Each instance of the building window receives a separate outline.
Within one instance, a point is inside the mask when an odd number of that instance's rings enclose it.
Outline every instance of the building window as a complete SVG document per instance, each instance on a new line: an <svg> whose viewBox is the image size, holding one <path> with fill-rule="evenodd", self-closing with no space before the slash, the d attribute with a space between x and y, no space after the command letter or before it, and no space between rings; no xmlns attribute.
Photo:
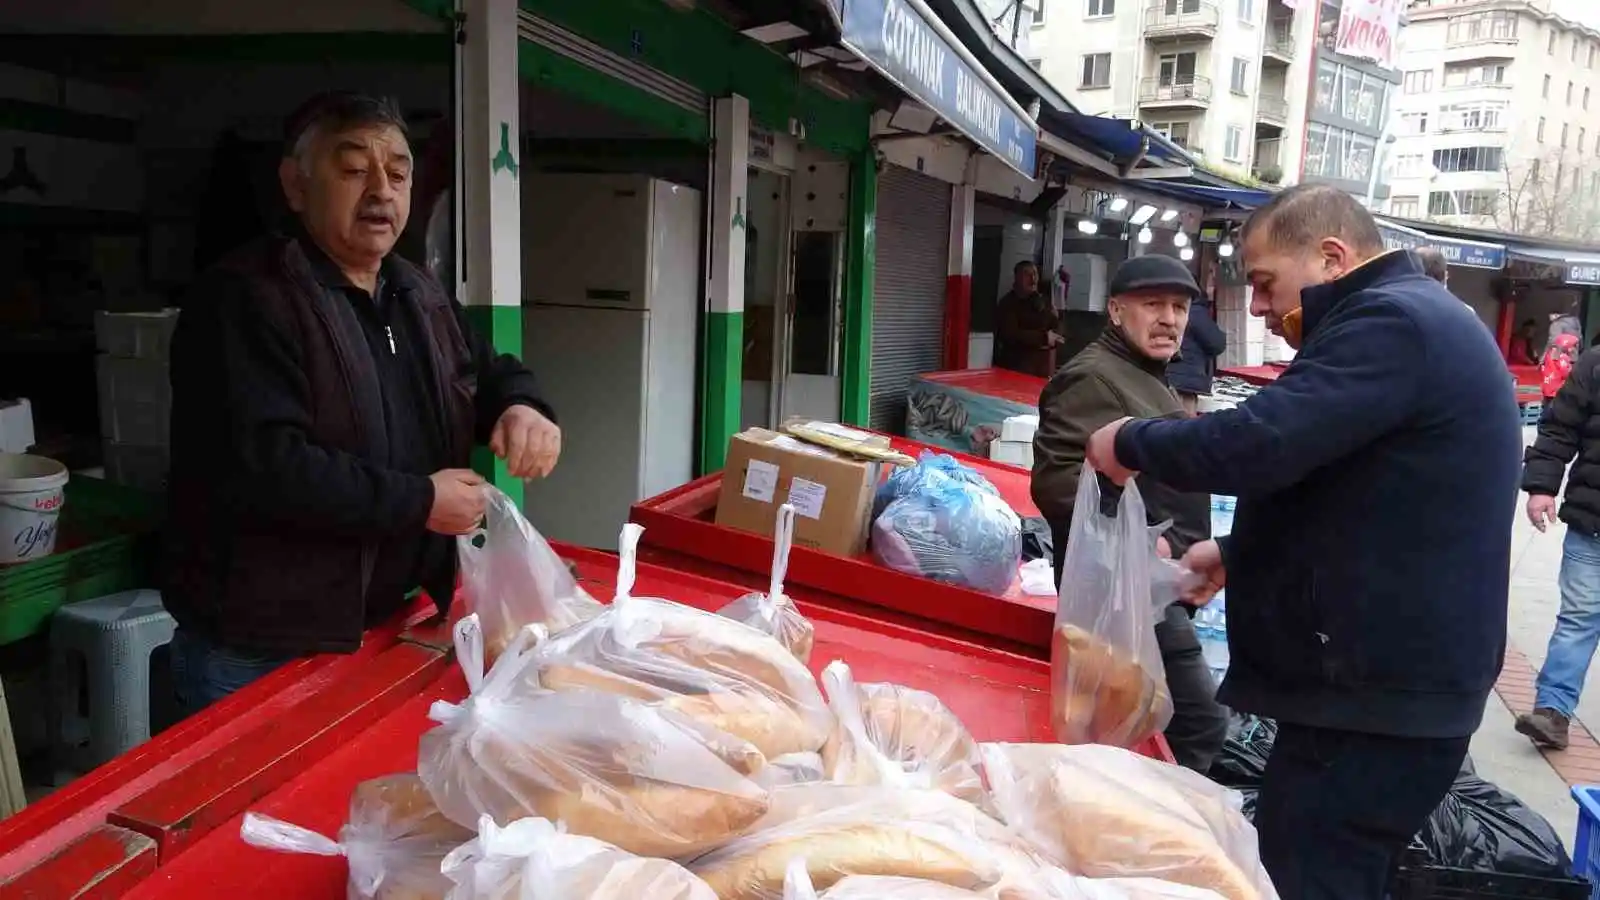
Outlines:
<svg viewBox="0 0 1600 900"><path fill-rule="evenodd" d="M1504 129L1508 103L1497 101L1483 101L1474 103L1457 104L1443 107L1441 113L1440 130L1445 132L1462 131L1487 131Z"/></svg>
<svg viewBox="0 0 1600 900"><path fill-rule="evenodd" d="M1307 125L1303 175L1305 180L1321 178L1342 180L1364 184L1370 179L1376 149L1376 141L1374 137L1344 128L1312 122Z"/></svg>
<svg viewBox="0 0 1600 900"><path fill-rule="evenodd" d="M1586 128L1581 127L1578 129L1577 140L1577 144L1576 149L1579 154L1585 152L1586 142Z"/></svg>
<svg viewBox="0 0 1600 900"><path fill-rule="evenodd" d="M1170 140L1175 144L1186 149L1189 147L1191 123L1183 121L1152 123L1151 127L1158 133Z"/></svg>
<svg viewBox="0 0 1600 900"><path fill-rule="evenodd" d="M1513 11L1492 11L1488 12L1455 16L1448 21L1447 30L1447 43L1451 45L1491 40L1502 40L1515 39L1517 34L1518 13Z"/></svg>
<svg viewBox="0 0 1600 900"><path fill-rule="evenodd" d="M1582 107L1584 110L1588 110L1590 101L1591 89L1587 87L1583 90L1582 99Z"/></svg>
<svg viewBox="0 0 1600 900"><path fill-rule="evenodd" d="M1572 106L1574 99L1575 87L1575 83L1569 80L1566 90L1565 102L1567 106Z"/></svg>
<svg viewBox="0 0 1600 900"><path fill-rule="evenodd" d="M1243 162L1244 130L1238 125L1229 125L1226 130L1224 150L1224 158L1231 162Z"/></svg>
<svg viewBox="0 0 1600 900"><path fill-rule="evenodd" d="M1397 178L1419 177L1426 174L1425 168L1427 157L1421 153L1396 154L1393 167L1393 175Z"/></svg>
<svg viewBox="0 0 1600 900"><path fill-rule="evenodd" d="M1545 140L1546 121L1544 117L1539 117L1537 121L1536 140L1542 144Z"/></svg>
<svg viewBox="0 0 1600 900"><path fill-rule="evenodd" d="M1578 56L1579 46L1577 37L1575 34L1570 42L1569 53L1569 61L1575 64L1578 60Z"/></svg>
<svg viewBox="0 0 1600 900"><path fill-rule="evenodd" d="M1552 80L1552 76L1548 74L1543 76L1542 89L1542 99L1549 99Z"/></svg>
<svg viewBox="0 0 1600 900"><path fill-rule="evenodd" d="M1401 128L1400 134L1410 136L1424 135L1428 133L1428 112L1407 112L1401 114L1400 119Z"/></svg>
<svg viewBox="0 0 1600 900"><path fill-rule="evenodd" d="M1032 0L1037 5L1031 10L1032 24L1035 27L1042 27L1045 23L1045 0Z"/></svg>
<svg viewBox="0 0 1600 900"><path fill-rule="evenodd" d="M1166 14L1170 16L1175 16L1181 14L1192 14L1200 12L1200 0L1166 0L1165 5Z"/></svg>
<svg viewBox="0 0 1600 900"><path fill-rule="evenodd" d="M1589 47L1587 57L1587 68L1594 70L1597 56L1597 47L1592 44Z"/></svg>
<svg viewBox="0 0 1600 900"><path fill-rule="evenodd" d="M1493 216L1497 205L1498 193L1492 190L1464 190L1460 191L1437 191L1429 193L1428 202L1428 215L1433 216Z"/></svg>
<svg viewBox="0 0 1600 900"><path fill-rule="evenodd" d="M1447 65L1444 73L1443 84L1444 88L1453 88L1489 84L1505 84L1506 64L1467 64ZM1544 95L1547 99L1549 95L1549 75L1545 76Z"/></svg>
<svg viewBox="0 0 1600 900"><path fill-rule="evenodd" d="M1432 155L1432 165L1441 172L1496 172L1503 166L1503 148L1491 146L1479 146L1435 150Z"/></svg>
<svg viewBox="0 0 1600 900"><path fill-rule="evenodd" d="M1567 123L1563 123L1561 128L1560 145L1563 149L1567 147L1568 141L1569 126Z"/></svg>
<svg viewBox="0 0 1600 900"><path fill-rule="evenodd" d="M1404 218L1416 218L1419 211L1419 196L1393 196L1390 201L1389 215Z"/></svg>
<svg viewBox="0 0 1600 900"><path fill-rule="evenodd" d="M1087 5L1087 11L1086 15L1090 17L1096 17L1111 16L1115 15L1115 0L1088 0Z"/></svg>
<svg viewBox="0 0 1600 900"><path fill-rule="evenodd" d="M1433 90L1434 70L1413 70L1405 73L1403 80L1403 91L1407 94L1427 93Z"/></svg>
<svg viewBox="0 0 1600 900"><path fill-rule="evenodd" d="M1551 56L1555 56L1558 36L1553 27L1548 39L1547 53Z"/></svg>
<svg viewBox="0 0 1600 900"><path fill-rule="evenodd" d="M1255 19L1254 6L1254 0L1238 0L1237 7L1238 13L1238 17L1242 22L1253 23Z"/></svg>
<svg viewBox="0 0 1600 900"><path fill-rule="evenodd" d="M1243 95L1248 94L1248 83L1250 62L1247 58L1235 57L1232 61L1230 88L1233 93Z"/></svg>
<svg viewBox="0 0 1600 900"><path fill-rule="evenodd" d="M1082 65L1082 77L1080 87L1085 88L1106 88L1110 86L1111 53L1084 54Z"/></svg>
<svg viewBox="0 0 1600 900"><path fill-rule="evenodd" d="M1194 84L1197 60L1197 55L1194 51L1185 53L1164 54L1158 58L1159 84L1164 87Z"/></svg>

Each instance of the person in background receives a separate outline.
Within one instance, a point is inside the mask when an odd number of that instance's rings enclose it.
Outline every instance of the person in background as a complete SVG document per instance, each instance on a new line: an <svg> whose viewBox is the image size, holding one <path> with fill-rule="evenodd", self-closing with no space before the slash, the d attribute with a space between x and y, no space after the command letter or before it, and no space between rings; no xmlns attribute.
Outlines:
<svg viewBox="0 0 1600 900"><path fill-rule="evenodd" d="M1107 308L1108 322L1100 337L1056 371L1041 395L1030 493L1051 527L1055 577L1059 588L1087 439L1096 429L1123 416L1188 416L1166 379L1170 362L1178 353L1192 301L1201 294L1187 268L1172 257L1149 255L1125 261L1113 276ZM1192 621L1194 607L1180 603L1169 606L1154 628L1175 710L1165 735L1179 764L1204 774L1224 746L1228 719L1216 700L1216 687ZM1210 497L1202 493L1182 493L1158 483L1140 483L1151 525L1170 519L1173 525L1162 538L1167 554L1179 554L1210 537Z"/></svg>
<svg viewBox="0 0 1600 900"><path fill-rule="evenodd" d="M461 307L426 272L390 252L408 222L413 165L404 119L392 101L343 92L315 97L289 118L278 176L297 223L286 233L263 236L236 249L200 278L181 312L172 345L171 461L163 602L178 624L170 648L179 707L190 714L302 655L356 651L366 630L401 611L411 590L421 585L445 609L455 590L455 537L473 530L485 510L485 481L468 467L475 442L486 442L515 478L543 477L557 462L561 435L532 375L515 357L500 354L468 325Z"/></svg>
<svg viewBox="0 0 1600 900"><path fill-rule="evenodd" d="M1060 320L1049 296L1041 293L1038 267L1032 262L1026 260L1015 264L1013 288L998 301L994 353L994 366L1042 378L1049 378L1055 369L1056 348L1065 341L1060 332Z"/></svg>
<svg viewBox="0 0 1600 900"><path fill-rule="evenodd" d="M1448 264L1443 254L1438 248L1431 246L1422 246L1413 251L1421 264L1425 274L1448 288Z"/></svg>
<svg viewBox="0 0 1600 900"><path fill-rule="evenodd" d="M1537 322L1533 319L1527 319L1522 324L1518 332L1511 341L1508 362L1514 365L1539 366L1539 354L1537 350Z"/></svg>
<svg viewBox="0 0 1600 900"><path fill-rule="evenodd" d="M1090 437L1087 460L1119 484L1134 474L1185 491L1233 495L1239 499L1231 535L1191 546L1183 563L1206 582L1198 601L1227 586L1230 663L1218 700L1231 708L1278 720L1279 732L1264 773L1255 819L1263 862L1281 897L1299 900L1381 900L1396 857L1450 790L1501 667L1506 638L1511 535L1522 451L1520 419L1499 349L1488 331L1406 251L1386 252L1375 219L1353 197L1329 185L1300 185L1282 191L1253 215L1243 230L1242 260L1253 291L1252 310L1299 352L1279 378L1233 409L1188 419L1118 420Z"/></svg>
<svg viewBox="0 0 1600 900"><path fill-rule="evenodd" d="M1185 411L1191 415L1196 414L1199 396L1211 394L1218 359L1227 349L1227 335L1214 320L1211 301L1204 293L1199 293L1190 305L1188 320L1179 354L1167 365L1167 380L1178 395Z"/></svg>
<svg viewBox="0 0 1600 900"><path fill-rule="evenodd" d="M1526 451L1522 488L1529 494L1525 512L1535 528L1544 533L1557 516L1557 499L1569 465L1572 470L1559 516L1567 525L1559 577L1560 607L1538 678L1533 712L1517 717L1515 729L1543 748L1566 750L1570 720L1574 715L1591 661L1600 642L1600 439L1594 426L1600 423L1600 350L1588 350L1577 361L1566 380L1541 416L1536 442Z"/></svg>
<svg viewBox="0 0 1600 900"><path fill-rule="evenodd" d="M1540 360L1542 396L1547 404L1557 395L1573 368L1582 350L1582 327L1576 312L1576 301L1565 312L1552 314L1545 350Z"/></svg>

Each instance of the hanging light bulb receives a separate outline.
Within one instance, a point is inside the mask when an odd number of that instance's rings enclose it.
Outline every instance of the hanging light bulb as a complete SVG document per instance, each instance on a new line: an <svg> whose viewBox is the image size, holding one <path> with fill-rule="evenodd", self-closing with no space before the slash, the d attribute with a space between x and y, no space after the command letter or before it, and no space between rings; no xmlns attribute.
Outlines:
<svg viewBox="0 0 1600 900"><path fill-rule="evenodd" d="M1185 247L1180 250L1179 257L1183 262L1191 261L1194 257L1194 250L1189 247Z"/></svg>
<svg viewBox="0 0 1600 900"><path fill-rule="evenodd" d="M1034 225L1032 222L1023 222L1021 225L1021 229L1025 232L1032 232Z"/></svg>
<svg viewBox="0 0 1600 900"><path fill-rule="evenodd" d="M1179 231L1173 236L1173 243L1175 247L1182 248L1187 247L1189 243L1189 239L1185 232Z"/></svg>
<svg viewBox="0 0 1600 900"><path fill-rule="evenodd" d="M1137 235L1137 239L1140 244L1149 244L1153 239L1153 232L1147 227L1143 227Z"/></svg>
<svg viewBox="0 0 1600 900"><path fill-rule="evenodd" d="M1168 208L1163 211L1160 217L1160 221L1163 223L1168 223L1174 220L1179 216L1179 212L1176 210Z"/></svg>
<svg viewBox="0 0 1600 900"><path fill-rule="evenodd" d="M1231 258L1234 253L1234 247L1230 240L1225 239L1224 242L1219 245L1218 250L1219 256L1223 258Z"/></svg>
<svg viewBox="0 0 1600 900"><path fill-rule="evenodd" d="M1087 235L1093 235L1098 233L1099 229L1097 222L1091 219L1081 219L1078 223L1077 227L1080 232Z"/></svg>
<svg viewBox="0 0 1600 900"><path fill-rule="evenodd" d="M1110 200L1108 208L1110 212L1116 213L1121 212L1127 208L1129 204L1129 200L1121 196L1116 196Z"/></svg>

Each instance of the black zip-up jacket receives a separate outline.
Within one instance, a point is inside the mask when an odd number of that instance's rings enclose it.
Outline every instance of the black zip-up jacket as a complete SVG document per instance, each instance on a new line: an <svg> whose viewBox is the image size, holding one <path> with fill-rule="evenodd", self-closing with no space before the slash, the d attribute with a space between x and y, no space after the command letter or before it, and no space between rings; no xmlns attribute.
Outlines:
<svg viewBox="0 0 1600 900"><path fill-rule="evenodd" d="M1197 298L1191 305L1188 322L1181 342L1180 353L1168 364L1166 372L1168 382L1174 390L1185 394L1204 395L1211 393L1216 367L1216 359L1227 350L1227 335L1214 320L1210 303L1203 298Z"/></svg>
<svg viewBox="0 0 1600 900"><path fill-rule="evenodd" d="M532 376L515 357L500 355L467 325L461 308L424 271L393 255L383 263L377 298L357 288L303 235L265 237L238 250L200 279L181 311L169 363L172 387L170 503L163 601L179 624L229 648L285 655L351 651L360 646L364 629L398 610L408 589L420 584L444 607L452 597L456 562L452 539L425 531L434 498L429 474L440 469L469 467L473 442L485 440L501 413L512 404L527 404L551 416Z"/></svg>
<svg viewBox="0 0 1600 900"><path fill-rule="evenodd" d="M1568 465L1573 464L1559 517L1570 526L1590 535L1600 534L1600 395L1600 349L1590 349L1579 357L1561 388L1544 409L1539 425L1537 441L1526 452L1522 488L1531 495L1559 496Z"/></svg>

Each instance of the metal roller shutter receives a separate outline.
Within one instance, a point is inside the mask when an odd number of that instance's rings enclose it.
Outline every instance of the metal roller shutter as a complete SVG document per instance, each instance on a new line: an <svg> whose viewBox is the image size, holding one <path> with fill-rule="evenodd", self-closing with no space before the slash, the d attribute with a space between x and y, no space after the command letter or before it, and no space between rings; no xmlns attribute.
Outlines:
<svg viewBox="0 0 1600 900"><path fill-rule="evenodd" d="M707 94L690 84L646 65L613 52L561 26L523 10L518 10L518 33L520 39L532 42L686 110L704 115L710 110Z"/></svg>
<svg viewBox="0 0 1600 900"><path fill-rule="evenodd" d="M948 235L951 207L950 185L916 172L890 165L885 167L878 181L875 266L872 307L872 353L870 363L870 424L876 430L904 433L907 389L913 377L940 369L942 358L942 334L948 262Z"/></svg>

